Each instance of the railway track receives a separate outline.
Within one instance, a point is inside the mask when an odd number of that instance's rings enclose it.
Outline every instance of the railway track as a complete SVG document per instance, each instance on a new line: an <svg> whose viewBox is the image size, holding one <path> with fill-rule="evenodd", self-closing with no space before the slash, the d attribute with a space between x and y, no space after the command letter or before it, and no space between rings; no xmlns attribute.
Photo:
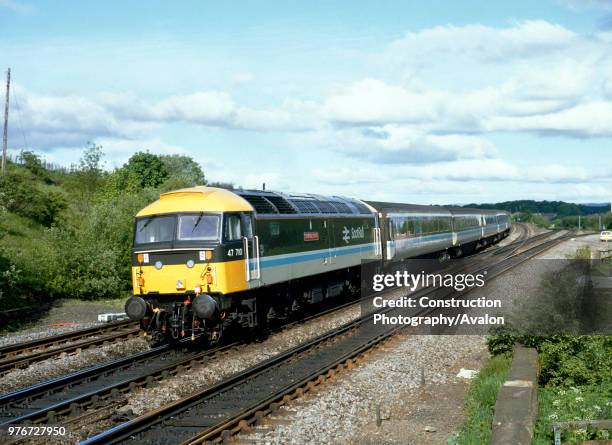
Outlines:
<svg viewBox="0 0 612 445"><path fill-rule="evenodd" d="M107 343L139 335L139 328L138 323L128 320L66 333L58 335L0 347L0 376L15 369L23 369L33 363L61 355L75 352Z"/></svg>
<svg viewBox="0 0 612 445"><path fill-rule="evenodd" d="M368 314L298 346L192 395L147 413L82 441L81 445L129 443L165 444L170 443L193 444L221 442L250 427L281 405L302 394L342 369L353 366L359 357L399 331L403 326L374 325L371 321L373 314ZM569 234L541 242L521 252L514 252L492 265L482 263L480 271L487 270L489 280L496 277L567 239ZM422 289L413 296L424 295L437 291L436 289ZM434 309L418 310L408 315L425 315ZM392 316L396 308L387 308L383 311ZM459 294L453 290L448 290L446 298Z"/></svg>
<svg viewBox="0 0 612 445"><path fill-rule="evenodd" d="M134 389L155 384L167 377L176 375L202 363L220 358L226 353L231 351L237 345L228 345L215 349L201 352L171 350L166 346L87 369L59 378L0 396L0 424L23 423L53 423L60 421L68 416L72 418L89 408L107 407ZM294 324L303 322L360 303L352 301L283 327L288 328ZM519 244L518 240L507 246L514 246Z"/></svg>
<svg viewBox="0 0 612 445"><path fill-rule="evenodd" d="M195 351L189 348L191 340L184 340L184 349L176 349L166 345L82 370L45 382L0 395L0 427L12 424L26 423L30 424L43 423L55 423L69 417L74 417L90 408L104 407L121 398L121 396L142 387L150 387L165 379L182 373L213 360L218 360L238 347L238 342L227 344L211 349ZM280 331L311 320L343 310L348 307L359 304L359 300L353 300L307 317L279 326Z"/></svg>

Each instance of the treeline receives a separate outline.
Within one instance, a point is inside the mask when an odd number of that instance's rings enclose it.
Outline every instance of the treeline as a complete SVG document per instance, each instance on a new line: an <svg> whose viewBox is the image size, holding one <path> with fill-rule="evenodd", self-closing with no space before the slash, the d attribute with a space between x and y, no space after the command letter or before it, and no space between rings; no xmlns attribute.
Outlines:
<svg viewBox="0 0 612 445"><path fill-rule="evenodd" d="M34 152L24 152L16 159L8 163L5 175L0 178L0 310L66 297L86 299L116 297L130 290L130 250L133 233L133 219L136 212L157 198L162 192L206 183L204 174L199 164L189 157L176 155L157 155L146 152L137 152L121 167L109 172L103 168L103 152L100 146L91 145L85 149L79 164L67 170L50 168Z"/></svg>
<svg viewBox="0 0 612 445"><path fill-rule="evenodd" d="M581 204L569 203L561 201L544 201L522 200L516 201L508 201L490 204L469 204L464 207L471 207L487 209L496 209L505 210L514 213L539 214L554 214L555 218L562 218L568 216L589 215L593 214L609 212L610 206L604 206Z"/></svg>

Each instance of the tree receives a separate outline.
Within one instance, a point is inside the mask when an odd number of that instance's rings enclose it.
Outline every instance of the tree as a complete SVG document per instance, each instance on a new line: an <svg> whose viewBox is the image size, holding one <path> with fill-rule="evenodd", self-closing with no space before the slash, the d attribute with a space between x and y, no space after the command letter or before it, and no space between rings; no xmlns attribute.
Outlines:
<svg viewBox="0 0 612 445"><path fill-rule="evenodd" d="M157 187L161 185L168 176L168 173L165 165L160 156L146 152L138 152L134 154L122 168L127 172L128 176L132 175L138 178L142 188L149 187Z"/></svg>
<svg viewBox="0 0 612 445"><path fill-rule="evenodd" d="M84 150L78 166L71 173L68 177L65 184L68 191L75 197L74 204L75 208L82 213L86 212L89 208L97 191L102 183L105 175L103 170L102 157L103 157L102 146L90 142Z"/></svg>
<svg viewBox="0 0 612 445"><path fill-rule="evenodd" d="M203 185L206 183L205 177L200 165L192 158L188 156L178 155L162 155L160 157L166 169L169 178L175 177L180 178L190 186Z"/></svg>
<svg viewBox="0 0 612 445"><path fill-rule="evenodd" d="M41 159L35 152L31 151L22 151L20 154L18 159L21 164L35 176L48 182L49 178L48 173L42 163Z"/></svg>

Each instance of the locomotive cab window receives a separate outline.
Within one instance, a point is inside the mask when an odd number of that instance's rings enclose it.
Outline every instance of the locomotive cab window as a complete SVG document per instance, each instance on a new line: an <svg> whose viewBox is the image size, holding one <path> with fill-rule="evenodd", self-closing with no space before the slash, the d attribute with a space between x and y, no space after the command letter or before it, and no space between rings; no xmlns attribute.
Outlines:
<svg viewBox="0 0 612 445"><path fill-rule="evenodd" d="M144 244L166 242L172 241L175 224L175 216L158 216L152 215L137 220L135 232L134 244Z"/></svg>
<svg viewBox="0 0 612 445"><path fill-rule="evenodd" d="M207 215L203 213L191 215L179 215L178 220L177 240L217 240L219 237L219 221L220 219L218 215Z"/></svg>

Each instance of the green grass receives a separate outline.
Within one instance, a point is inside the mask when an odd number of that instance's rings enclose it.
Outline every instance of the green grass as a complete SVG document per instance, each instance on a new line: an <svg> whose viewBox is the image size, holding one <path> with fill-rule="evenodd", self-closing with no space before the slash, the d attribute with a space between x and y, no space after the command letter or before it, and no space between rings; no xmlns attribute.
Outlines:
<svg viewBox="0 0 612 445"><path fill-rule="evenodd" d="M456 445L477 445L489 442L491 435L491 426L497 394L505 379L512 362L511 354L503 354L491 358L485 366L474 379L467 395L464 408L465 420L458 434L448 440L449 444Z"/></svg>
<svg viewBox="0 0 612 445"><path fill-rule="evenodd" d="M607 382L597 385L589 385L570 387L547 387L539 389L539 407L533 443L535 445L550 445L553 440L552 423L564 421L604 419L612 419L612 382ZM573 429L564 431L562 435L562 443L577 443L584 440L610 438L611 430L597 430L593 428L586 429Z"/></svg>

